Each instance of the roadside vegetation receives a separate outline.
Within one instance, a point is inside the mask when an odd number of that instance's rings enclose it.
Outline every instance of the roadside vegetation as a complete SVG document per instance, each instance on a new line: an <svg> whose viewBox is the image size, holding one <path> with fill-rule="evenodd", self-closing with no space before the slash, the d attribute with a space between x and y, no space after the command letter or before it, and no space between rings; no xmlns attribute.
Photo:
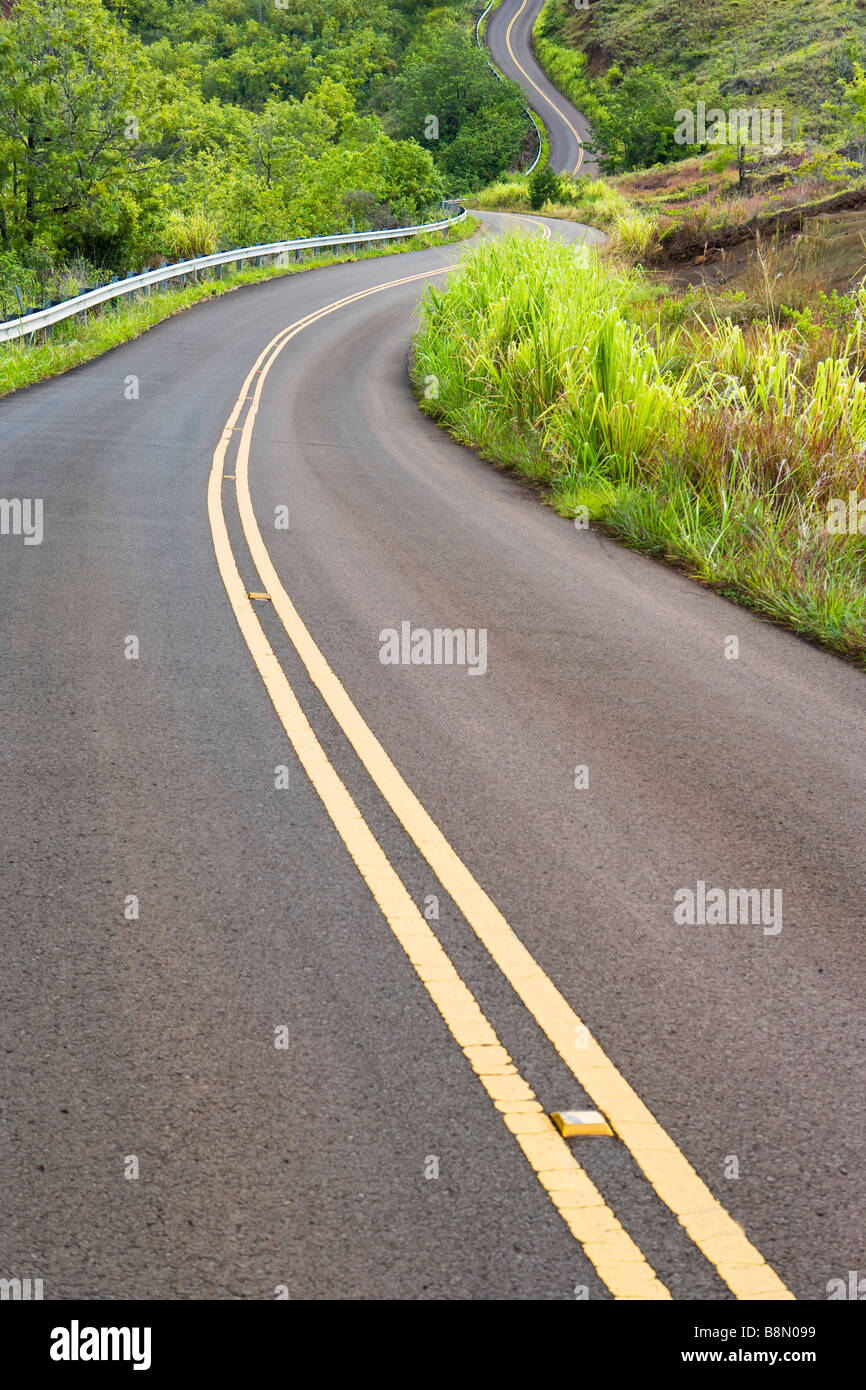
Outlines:
<svg viewBox="0 0 866 1390"><path fill-rule="evenodd" d="M517 214L535 212L542 216L562 219L605 230L611 238L611 247L634 255L635 259L645 259L650 248L657 243L657 225L653 217L642 213L613 183L603 178L592 179L553 174L550 169L542 166L535 175L510 175L485 188L470 199L472 205L482 209L503 211Z"/></svg>
<svg viewBox="0 0 866 1390"><path fill-rule="evenodd" d="M305 252L303 261L282 267L250 268L224 273L221 279L203 279L151 294L140 292L108 302L97 311L63 320L48 332L3 344L0 348L0 396L67 371L137 337L157 323L200 302L248 285L319 267L395 255L406 251L454 243L470 237L478 227L478 220L470 217L447 232L416 236L401 243L373 245L368 249L351 253L344 250L323 253Z"/></svg>
<svg viewBox="0 0 866 1390"><path fill-rule="evenodd" d="M306 236L392 227L426 220L449 195L480 186L519 164L522 147L533 140L517 88L498 80L472 41L473 5L467 0L446 0L434 10L423 0L199 0L16 0L8 18L0 19L0 320L67 297L115 277L221 249Z"/></svg>
<svg viewBox="0 0 866 1390"><path fill-rule="evenodd" d="M673 139L675 109L693 107L698 100L727 110L745 106L782 109L786 142L802 139L831 148L852 138L852 125L862 124L857 109L842 98L866 52L866 10L858 0L767 0L758 6L749 0L708 0L697 6L690 0L595 0L586 8L577 8L568 0L547 0L534 29L536 55L556 83L590 119L605 153L605 172L614 173L682 157L685 152Z"/></svg>
<svg viewBox="0 0 866 1390"><path fill-rule="evenodd" d="M866 9L855 0L820 0L807 6L799 0L773 0L759 8L737 0L694 7L682 0L598 0L587 9L576 9L564 0L548 0L534 27L536 55L561 90L588 116L594 132L594 156L620 196L641 214L645 245L640 258L653 254L660 260L702 254L702 243L798 229L804 217L832 211L843 200L866 209ZM691 136L677 113L697 111L699 102L730 117L756 110L773 117L773 143L761 145L752 132L741 142L717 143L712 123L703 143L685 143Z"/></svg>
<svg viewBox="0 0 866 1390"><path fill-rule="evenodd" d="M584 248L517 238L483 245L466 257L445 288L428 288L412 369L422 405L461 441L532 479L562 515L599 524L634 547L670 561L703 583L862 664L866 661L866 534L866 510L855 510L866 454L866 336L861 325L866 293L824 295L809 262L779 270L772 246L756 260L753 283L725 298L704 289L675 296L635 268Z"/></svg>

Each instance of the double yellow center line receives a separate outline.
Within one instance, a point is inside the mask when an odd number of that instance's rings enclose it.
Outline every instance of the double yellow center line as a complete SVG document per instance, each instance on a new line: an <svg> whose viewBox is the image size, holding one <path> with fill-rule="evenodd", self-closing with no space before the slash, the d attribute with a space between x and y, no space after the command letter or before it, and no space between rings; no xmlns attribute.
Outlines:
<svg viewBox="0 0 866 1390"><path fill-rule="evenodd" d="M263 587L311 679L379 791L501 971L575 1077L628 1148L652 1186L738 1299L791 1299L792 1295L684 1157L525 947L409 787L331 669L283 587L261 535L250 497L249 464L253 432L265 382L277 357L295 337L325 317L380 292L448 271L441 269L395 279L339 299L287 326L266 345L247 375L215 451L208 485L207 506L217 562L235 617L283 727L335 827L390 926L447 1025L557 1209L614 1296L626 1299L668 1299L668 1292L552 1124L401 881L317 739L260 625L232 551L223 508L223 486L227 454L234 436L240 434L233 477L244 538Z"/></svg>

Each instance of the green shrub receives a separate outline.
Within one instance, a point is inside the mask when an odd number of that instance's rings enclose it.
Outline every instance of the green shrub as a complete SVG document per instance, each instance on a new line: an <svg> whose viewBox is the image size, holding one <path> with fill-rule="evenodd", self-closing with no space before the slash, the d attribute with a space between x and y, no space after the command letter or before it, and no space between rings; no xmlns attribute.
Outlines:
<svg viewBox="0 0 866 1390"><path fill-rule="evenodd" d="M550 165L546 164L543 168L539 167L530 175L528 187L530 207L534 210L539 210L548 202L554 203L558 200L560 188L560 179Z"/></svg>

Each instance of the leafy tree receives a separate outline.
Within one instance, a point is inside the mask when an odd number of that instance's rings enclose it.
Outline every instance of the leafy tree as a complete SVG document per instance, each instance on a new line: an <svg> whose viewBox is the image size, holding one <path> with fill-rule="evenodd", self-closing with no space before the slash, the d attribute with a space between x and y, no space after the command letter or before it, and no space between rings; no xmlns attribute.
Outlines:
<svg viewBox="0 0 866 1390"><path fill-rule="evenodd" d="M515 106L507 116L495 108L484 108L468 118L461 127L456 137L440 151L438 163L447 177L451 189L455 191L470 191L496 180L508 166L515 163L527 134L528 126L525 112ZM511 156L505 160L504 150L511 150Z"/></svg>
<svg viewBox="0 0 866 1390"><path fill-rule="evenodd" d="M393 142L382 133L375 142L362 150L340 145L331 146L317 162L308 161L309 167L303 170L292 200L292 213L297 229L293 234L302 235L350 230L353 214L359 231L358 215L365 204L356 197L360 193L370 194L381 209L387 208L397 222L403 224L415 220L442 196L443 187L430 155L412 142Z"/></svg>
<svg viewBox="0 0 866 1390"><path fill-rule="evenodd" d="M593 118L594 132L599 146L598 161L604 173L613 174L679 159L689 152L674 141L676 100L672 89L663 76L650 66L644 66L622 77L612 71L608 74L609 88Z"/></svg>
<svg viewBox="0 0 866 1390"><path fill-rule="evenodd" d="M516 161L527 132L527 118L518 86L499 80L489 67L482 53L461 28L452 26L430 38L424 48L408 62L404 71L390 84L389 122L393 135L415 140L430 149L438 165L447 173L452 187L471 189L491 180Z"/></svg>
<svg viewBox="0 0 866 1390"><path fill-rule="evenodd" d="M556 201L560 188L560 182L554 170L547 162L543 167L537 167L530 177L529 182L529 193L530 205L533 210L540 210L547 201Z"/></svg>
<svg viewBox="0 0 866 1390"><path fill-rule="evenodd" d="M838 109L825 102L825 109L836 110L841 114L848 147L854 152L861 166L866 167L866 72L860 63L853 62L853 76L847 81L840 81L840 99Z"/></svg>
<svg viewBox="0 0 866 1390"><path fill-rule="evenodd" d="M5 246L32 245L37 232L57 245L89 243L91 251L111 254L134 239L147 212L147 192L152 163L143 157L139 118L152 100L147 66L139 47L95 0L20 0L10 20L0 24L0 241Z"/></svg>
<svg viewBox="0 0 866 1390"><path fill-rule="evenodd" d="M388 203L401 225L416 220L445 194L444 184L428 151L422 149L413 141L393 141L382 134L365 154L366 167L373 173L373 188L382 203Z"/></svg>

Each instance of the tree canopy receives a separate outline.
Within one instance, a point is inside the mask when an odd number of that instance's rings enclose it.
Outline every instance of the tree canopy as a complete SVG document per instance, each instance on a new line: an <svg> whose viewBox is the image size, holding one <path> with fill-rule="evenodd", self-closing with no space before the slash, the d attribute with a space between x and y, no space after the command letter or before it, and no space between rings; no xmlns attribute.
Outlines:
<svg viewBox="0 0 866 1390"><path fill-rule="evenodd" d="M499 174L516 157L527 128L520 97L510 85L498 81L470 40L462 0L206 0L204 0L21 0L0 27L0 256L26 267L83 257L90 264L119 271L159 262L177 246L194 250L418 220L448 192L467 190ZM430 113L439 122L437 139L428 139Z"/></svg>

